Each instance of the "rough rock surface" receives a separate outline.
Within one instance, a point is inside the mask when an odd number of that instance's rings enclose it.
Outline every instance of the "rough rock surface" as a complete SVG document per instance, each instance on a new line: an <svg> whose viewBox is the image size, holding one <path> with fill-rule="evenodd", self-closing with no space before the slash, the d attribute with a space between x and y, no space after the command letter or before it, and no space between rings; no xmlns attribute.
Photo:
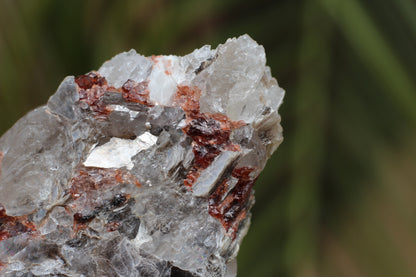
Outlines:
<svg viewBox="0 0 416 277"><path fill-rule="evenodd" d="M244 35L230 40L216 49L205 46L183 57L171 56L142 57L133 50L120 54L103 64L100 69L78 77L67 77L46 105L32 111L17 122L0 140L0 276L236 276L235 259L241 242L250 224L250 209L254 202L252 187L268 159L283 139L278 112L284 93L266 65L265 50L248 36Z"/></svg>

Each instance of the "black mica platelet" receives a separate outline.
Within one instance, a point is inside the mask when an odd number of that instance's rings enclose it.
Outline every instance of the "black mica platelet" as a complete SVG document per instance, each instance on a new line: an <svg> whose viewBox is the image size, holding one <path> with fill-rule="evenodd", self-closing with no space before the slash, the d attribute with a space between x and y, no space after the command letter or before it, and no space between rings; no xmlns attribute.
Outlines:
<svg viewBox="0 0 416 277"><path fill-rule="evenodd" d="M172 266L171 271L170 277L195 277L195 275L190 272L183 270L175 266Z"/></svg>

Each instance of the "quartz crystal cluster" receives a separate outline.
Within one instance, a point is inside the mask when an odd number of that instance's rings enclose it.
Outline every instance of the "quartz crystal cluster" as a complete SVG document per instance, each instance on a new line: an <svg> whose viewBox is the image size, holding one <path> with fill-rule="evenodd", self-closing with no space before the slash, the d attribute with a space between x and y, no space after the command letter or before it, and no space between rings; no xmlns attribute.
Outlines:
<svg viewBox="0 0 416 277"><path fill-rule="evenodd" d="M236 254L250 224L250 209L254 202L253 185L268 159L283 139L278 110L284 94L267 67L264 49L247 35L227 41L216 49L205 46L185 56L159 56L145 57L132 50L118 55L103 64L100 69L77 77L67 76L47 104L30 112L16 123L0 140L0 276L236 276Z"/></svg>

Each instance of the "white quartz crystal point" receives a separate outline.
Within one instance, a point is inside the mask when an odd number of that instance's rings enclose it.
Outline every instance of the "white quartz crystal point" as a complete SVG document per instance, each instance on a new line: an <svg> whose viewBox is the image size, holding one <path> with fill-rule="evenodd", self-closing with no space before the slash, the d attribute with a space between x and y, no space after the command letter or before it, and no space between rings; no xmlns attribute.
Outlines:
<svg viewBox="0 0 416 277"><path fill-rule="evenodd" d="M265 107L269 107L276 111L280 105L284 95L284 91L278 85L276 80L271 77L270 70L266 65L265 50L246 34L238 38L228 39L226 43L218 46L213 62L195 78L194 83L200 87L203 91L201 99L201 111L213 113L224 113L233 120L242 120L249 123L254 121Z"/></svg>
<svg viewBox="0 0 416 277"><path fill-rule="evenodd" d="M107 79L108 83L117 88L122 86L128 79L130 79L136 82L141 82L145 80L148 76L152 68L153 62L150 60L139 54L133 49L129 51L119 54L114 57L109 61L105 62L98 71L99 74Z"/></svg>

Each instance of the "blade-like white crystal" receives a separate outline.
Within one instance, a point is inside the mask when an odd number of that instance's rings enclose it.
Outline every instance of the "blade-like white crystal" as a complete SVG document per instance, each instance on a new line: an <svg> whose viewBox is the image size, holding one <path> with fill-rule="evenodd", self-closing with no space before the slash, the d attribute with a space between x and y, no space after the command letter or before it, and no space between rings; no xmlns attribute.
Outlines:
<svg viewBox="0 0 416 277"><path fill-rule="evenodd" d="M219 179L227 168L229 167L231 163L235 161L239 154L238 152L229 151L225 151L219 155L207 169L206 168L193 186L193 195L200 197L207 196L212 190L217 183Z"/></svg>
<svg viewBox="0 0 416 277"><path fill-rule="evenodd" d="M134 165L131 158L141 151L149 148L155 144L158 138L154 136L147 132L133 140L116 138L111 138L110 141L103 145L96 147L94 147L84 163L84 166L88 167L107 168L118 168L125 167L130 170Z"/></svg>

